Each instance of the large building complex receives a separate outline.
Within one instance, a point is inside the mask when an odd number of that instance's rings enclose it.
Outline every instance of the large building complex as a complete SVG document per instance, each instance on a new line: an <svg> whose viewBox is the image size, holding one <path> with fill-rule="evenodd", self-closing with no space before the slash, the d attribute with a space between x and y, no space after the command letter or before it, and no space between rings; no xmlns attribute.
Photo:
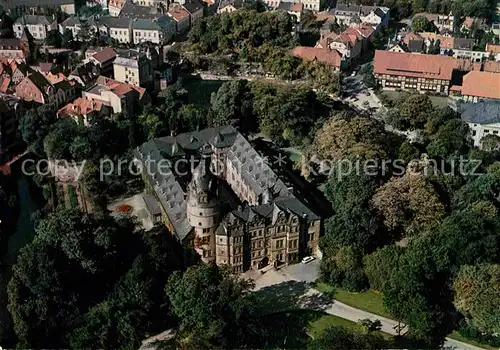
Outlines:
<svg viewBox="0 0 500 350"><path fill-rule="evenodd" d="M188 245L192 244L204 262L214 262L220 265L231 265L234 272L242 272L249 269L259 269L269 265L279 266L297 261L304 255L319 255L318 242L323 220L294 193L293 187L287 185L266 162L245 137L232 127L225 126L151 140L136 149L135 156L143 166L145 182L161 208L162 220L180 241Z"/></svg>

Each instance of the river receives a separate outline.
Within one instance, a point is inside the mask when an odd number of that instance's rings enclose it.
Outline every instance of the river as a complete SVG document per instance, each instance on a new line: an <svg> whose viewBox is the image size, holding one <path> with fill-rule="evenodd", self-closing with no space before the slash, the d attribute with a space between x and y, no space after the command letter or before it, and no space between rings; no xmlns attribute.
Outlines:
<svg viewBox="0 0 500 350"><path fill-rule="evenodd" d="M43 207L45 203L43 198L41 189L34 184L31 178L23 174L14 174L17 178L18 200L20 207L19 214L14 233L9 237L8 244L8 249L6 259L8 266L10 266L15 263L16 256L21 248L22 248L32 240L34 235L34 225L31 219L32 214Z"/></svg>
<svg viewBox="0 0 500 350"><path fill-rule="evenodd" d="M19 172L20 173L9 175L14 176L18 194L18 210L14 210L5 214L10 215L18 215L17 220L15 223L14 231L7 230L12 232L7 241L7 252L3 251L5 254L4 263L1 270L0 282L0 345L9 348L14 346L9 317L6 305L7 300L6 285L10 277L12 265L15 264L17 256L20 250L32 240L34 236L34 225L31 219L31 214L44 207L45 201L43 198L41 189L34 184L31 178Z"/></svg>

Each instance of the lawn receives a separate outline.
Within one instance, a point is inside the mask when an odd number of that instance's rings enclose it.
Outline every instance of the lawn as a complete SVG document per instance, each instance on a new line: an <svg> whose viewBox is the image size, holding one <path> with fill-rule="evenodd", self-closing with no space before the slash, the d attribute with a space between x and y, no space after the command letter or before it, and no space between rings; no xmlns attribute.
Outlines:
<svg viewBox="0 0 500 350"><path fill-rule="evenodd" d="M443 108L447 106L447 97L443 96L429 96L430 99L433 104L434 107L439 108ZM401 93L401 91L384 91L381 93L387 96L387 97L393 101L397 100Z"/></svg>
<svg viewBox="0 0 500 350"><path fill-rule="evenodd" d="M75 187L71 185L68 185L68 191L69 201L72 208L78 208L79 206L78 200L76 192Z"/></svg>
<svg viewBox="0 0 500 350"><path fill-rule="evenodd" d="M391 319L391 315L385 311L382 302L382 295L376 291L370 290L363 292L353 293L337 288L331 286L321 282L316 284L315 289L325 294L334 296L333 297L337 300L347 305L373 313ZM450 338L469 344L486 349L497 349L495 348L461 336L457 331L455 331L449 335ZM316 326L319 329L324 329L329 326L323 326L323 322L329 322L323 318L316 321L320 325ZM342 321L351 322L346 320Z"/></svg>
<svg viewBox="0 0 500 350"><path fill-rule="evenodd" d="M335 316L324 313L320 311L306 310L293 310L291 311L279 312L267 315L262 319L261 325L268 330L265 339L261 339L263 348L288 348L299 349L306 348L309 340L321 336L326 329L335 326L341 326L347 329L357 332L362 332L362 328L357 323ZM375 332L387 339L391 339L391 335L381 332Z"/></svg>
<svg viewBox="0 0 500 350"><path fill-rule="evenodd" d="M449 336L449 338L469 344L476 346L481 348L494 350L497 349L497 348L472 340L466 338L459 334L458 331L453 331Z"/></svg>
<svg viewBox="0 0 500 350"><path fill-rule="evenodd" d="M370 290L363 292L352 293L339 288L335 288L324 283L318 283L315 288L321 292L326 294L330 294L337 300L347 305L373 313L384 317L391 318L390 314L384 309L382 302L382 295L376 291Z"/></svg>
<svg viewBox="0 0 500 350"><path fill-rule="evenodd" d="M191 76L182 76L182 85L188 92L188 97L189 103L193 104L198 107L207 110L209 109L210 103L211 94L217 91L224 82L225 81L211 80L203 80L199 78Z"/></svg>

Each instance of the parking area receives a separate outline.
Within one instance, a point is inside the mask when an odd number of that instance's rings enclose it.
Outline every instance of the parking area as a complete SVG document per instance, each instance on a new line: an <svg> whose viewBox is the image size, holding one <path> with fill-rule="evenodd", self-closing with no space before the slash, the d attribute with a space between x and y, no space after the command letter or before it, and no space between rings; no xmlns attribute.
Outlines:
<svg viewBox="0 0 500 350"><path fill-rule="evenodd" d="M306 264L299 263L287 266L280 269L272 269L264 273L257 271L249 271L244 274L244 278L250 278L254 281L256 290L288 281L296 281L308 283L311 283L318 279L319 275L319 270L320 260L316 259Z"/></svg>

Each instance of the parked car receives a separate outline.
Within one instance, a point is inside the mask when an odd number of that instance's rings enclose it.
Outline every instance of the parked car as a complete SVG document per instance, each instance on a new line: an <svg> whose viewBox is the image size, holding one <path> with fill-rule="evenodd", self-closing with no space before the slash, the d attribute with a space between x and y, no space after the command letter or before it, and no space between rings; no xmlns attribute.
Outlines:
<svg viewBox="0 0 500 350"><path fill-rule="evenodd" d="M302 260L302 263L305 264L306 264L316 259L314 258L316 257L310 256L306 256L308 257L304 257Z"/></svg>

